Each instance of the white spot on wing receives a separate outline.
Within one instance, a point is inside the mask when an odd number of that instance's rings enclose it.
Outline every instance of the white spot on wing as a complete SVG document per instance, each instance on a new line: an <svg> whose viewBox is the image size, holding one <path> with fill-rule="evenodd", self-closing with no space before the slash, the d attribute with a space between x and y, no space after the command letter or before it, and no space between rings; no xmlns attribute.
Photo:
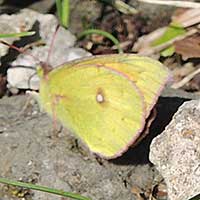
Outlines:
<svg viewBox="0 0 200 200"><path fill-rule="evenodd" d="M99 93L98 95L97 93L96 99L98 103L100 103L104 102L104 96L103 95Z"/></svg>

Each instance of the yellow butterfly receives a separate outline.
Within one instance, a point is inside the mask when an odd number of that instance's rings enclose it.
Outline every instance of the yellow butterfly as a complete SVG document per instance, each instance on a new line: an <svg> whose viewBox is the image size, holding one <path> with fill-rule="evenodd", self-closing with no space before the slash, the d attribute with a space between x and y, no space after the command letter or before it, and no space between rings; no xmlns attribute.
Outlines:
<svg viewBox="0 0 200 200"><path fill-rule="evenodd" d="M43 64L39 70L41 77L39 97L41 105L50 115L55 116L66 127L76 134L89 148L93 152L101 156L109 159L118 157L124 152L136 141L144 128L146 118L149 116L150 112L169 77L169 71L159 62L152 59L131 54L120 54L118 55L94 56L87 58L64 64L52 70L52 69Z"/></svg>

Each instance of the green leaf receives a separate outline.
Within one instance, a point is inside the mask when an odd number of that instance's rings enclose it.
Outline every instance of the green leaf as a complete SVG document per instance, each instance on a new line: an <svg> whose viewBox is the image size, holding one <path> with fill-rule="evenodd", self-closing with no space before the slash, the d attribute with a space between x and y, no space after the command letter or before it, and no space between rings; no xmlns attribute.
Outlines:
<svg viewBox="0 0 200 200"><path fill-rule="evenodd" d="M175 51L175 50L174 46L171 46L165 49L161 52L161 56L165 57L169 57L173 55Z"/></svg>
<svg viewBox="0 0 200 200"><path fill-rule="evenodd" d="M21 37L34 35L36 33L33 31L29 31L31 32L25 32L15 33L1 34L0 33L0 38L4 38L17 37Z"/></svg>
<svg viewBox="0 0 200 200"><path fill-rule="evenodd" d="M59 20L61 25L66 28L68 28L69 24L70 10L70 0L56 0L56 4L58 15Z"/></svg>
<svg viewBox="0 0 200 200"><path fill-rule="evenodd" d="M152 46L157 46L165 43L177 37L178 36L184 35L186 32L186 30L180 25L175 23L171 23L166 30L163 35L152 43Z"/></svg>

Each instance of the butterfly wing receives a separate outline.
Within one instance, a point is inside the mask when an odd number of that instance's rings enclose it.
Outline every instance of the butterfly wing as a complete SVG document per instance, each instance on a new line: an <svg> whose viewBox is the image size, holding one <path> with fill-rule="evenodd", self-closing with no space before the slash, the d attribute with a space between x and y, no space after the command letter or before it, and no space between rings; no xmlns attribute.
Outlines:
<svg viewBox="0 0 200 200"><path fill-rule="evenodd" d="M68 128L77 134L87 145L91 151L107 158L113 158L122 154L138 137L144 126L145 116L145 105L143 95L135 84L124 74L116 70L104 67L98 67L93 59L91 63L82 65L82 62L71 65L67 64L52 71L45 77L41 80L40 91L40 98L41 104L48 113L53 114Z"/></svg>
<svg viewBox="0 0 200 200"><path fill-rule="evenodd" d="M152 108L156 102L165 84L169 78L169 72L166 67L165 67L159 62L150 58L146 57L139 56L132 54L115 54L117 55L98 56L85 59L85 60L81 61L81 65L86 65L91 64L89 65L97 64L98 62L98 66L102 66L111 68L121 72L127 76L135 83L142 93L144 97L144 99L146 106L146 118L148 117Z"/></svg>

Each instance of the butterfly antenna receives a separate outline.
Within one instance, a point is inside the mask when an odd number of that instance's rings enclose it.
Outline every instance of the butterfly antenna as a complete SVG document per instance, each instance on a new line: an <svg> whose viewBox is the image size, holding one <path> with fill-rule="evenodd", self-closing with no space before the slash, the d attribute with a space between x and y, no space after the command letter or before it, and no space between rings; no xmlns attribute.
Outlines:
<svg viewBox="0 0 200 200"><path fill-rule="evenodd" d="M48 53L48 54L47 58L46 63L49 63L50 57L52 51L56 36L58 32L60 25L57 25L54 33L52 39Z"/></svg>
<svg viewBox="0 0 200 200"><path fill-rule="evenodd" d="M36 60L40 63L42 62L36 57L28 53L22 49L19 48L6 42L2 40L0 40L0 44L1 43L9 47L10 48L15 50L19 52L20 53L25 54L30 56L35 60Z"/></svg>

